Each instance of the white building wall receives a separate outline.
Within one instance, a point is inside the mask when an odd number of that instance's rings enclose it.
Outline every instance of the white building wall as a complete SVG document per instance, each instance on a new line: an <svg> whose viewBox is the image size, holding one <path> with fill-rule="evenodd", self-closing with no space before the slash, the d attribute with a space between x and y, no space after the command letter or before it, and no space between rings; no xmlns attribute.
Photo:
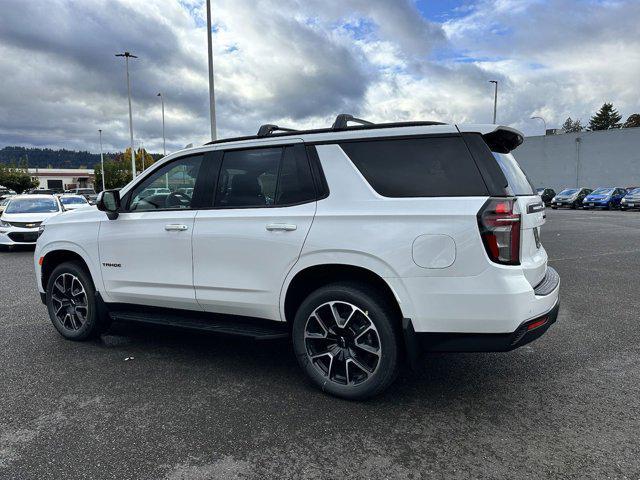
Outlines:
<svg viewBox="0 0 640 480"><path fill-rule="evenodd" d="M536 187L550 187L558 191L564 188L576 186L594 188L601 186L621 187L640 186L640 128L630 128L604 131L573 133L558 135L527 137L522 145L512 153L516 158Z"/></svg>

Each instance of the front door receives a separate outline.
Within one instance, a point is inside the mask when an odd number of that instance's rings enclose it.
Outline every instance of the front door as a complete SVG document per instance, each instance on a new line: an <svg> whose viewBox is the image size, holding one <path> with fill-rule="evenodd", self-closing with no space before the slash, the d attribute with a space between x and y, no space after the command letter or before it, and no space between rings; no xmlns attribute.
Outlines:
<svg viewBox="0 0 640 480"><path fill-rule="evenodd" d="M223 156L212 209L199 211L195 220L193 243L194 265L194 282L197 300L206 311L279 320L279 296L286 275L297 261L316 211L315 191L308 160L303 144L289 146L225 151Z"/></svg>
<svg viewBox="0 0 640 480"><path fill-rule="evenodd" d="M99 246L100 260L107 301L190 309L199 309L194 293L192 267L192 239L197 200L194 191L203 160L203 155L193 155L174 160L152 172L132 189L123 199L122 213L114 220L105 219L101 222L99 234Z"/></svg>

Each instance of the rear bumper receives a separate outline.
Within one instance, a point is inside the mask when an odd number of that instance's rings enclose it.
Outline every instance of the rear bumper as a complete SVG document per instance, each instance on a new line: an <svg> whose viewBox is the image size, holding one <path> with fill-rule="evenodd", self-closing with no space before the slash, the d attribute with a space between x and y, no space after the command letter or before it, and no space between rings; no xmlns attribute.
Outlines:
<svg viewBox="0 0 640 480"><path fill-rule="evenodd" d="M533 290L535 303L544 302L548 306L533 317L517 323L513 331L509 330L504 333L482 332L481 331L453 332L416 331L412 320L407 318L403 319L403 330L407 355L413 365L422 352L494 352L509 351L527 344L543 335L557 319L559 308L559 295L560 277L553 267L548 267L544 278ZM499 309L494 308L495 315Z"/></svg>
<svg viewBox="0 0 640 480"><path fill-rule="evenodd" d="M405 324L405 336L415 337L410 340L411 347L407 346L411 356L417 357L423 352L502 352L514 350L535 340L542 336L557 319L559 308L559 302L546 314L521 324L514 332L502 334L445 333L419 333L411 332L412 326Z"/></svg>

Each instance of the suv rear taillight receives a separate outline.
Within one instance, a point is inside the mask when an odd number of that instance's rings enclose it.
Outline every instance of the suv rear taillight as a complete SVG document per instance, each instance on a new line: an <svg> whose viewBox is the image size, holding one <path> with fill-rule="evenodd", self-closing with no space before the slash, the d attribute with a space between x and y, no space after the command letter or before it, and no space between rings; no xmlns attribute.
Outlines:
<svg viewBox="0 0 640 480"><path fill-rule="evenodd" d="M507 265L520 265L520 241L521 215L513 212L517 201L512 198L490 198L483 206L477 215L480 232L485 248L490 259L494 262Z"/></svg>

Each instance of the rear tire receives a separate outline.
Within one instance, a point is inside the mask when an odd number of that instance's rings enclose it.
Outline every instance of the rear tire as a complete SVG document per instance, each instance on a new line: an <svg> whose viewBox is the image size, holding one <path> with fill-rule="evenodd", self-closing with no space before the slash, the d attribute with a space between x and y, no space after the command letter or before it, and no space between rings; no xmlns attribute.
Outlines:
<svg viewBox="0 0 640 480"><path fill-rule="evenodd" d="M302 369L319 388L333 395L350 400L361 400L375 396L385 390L396 378L399 367L400 348L399 321L394 309L377 290L369 286L350 282L339 282L322 287L312 293L303 301L296 314L293 326L293 343L295 354Z"/></svg>
<svg viewBox="0 0 640 480"><path fill-rule="evenodd" d="M50 319L54 326L63 337L70 340L81 341L95 337L107 329L109 323L105 314L98 309L95 288L89 274L79 262L66 262L57 266L50 275L46 289L46 303Z"/></svg>

